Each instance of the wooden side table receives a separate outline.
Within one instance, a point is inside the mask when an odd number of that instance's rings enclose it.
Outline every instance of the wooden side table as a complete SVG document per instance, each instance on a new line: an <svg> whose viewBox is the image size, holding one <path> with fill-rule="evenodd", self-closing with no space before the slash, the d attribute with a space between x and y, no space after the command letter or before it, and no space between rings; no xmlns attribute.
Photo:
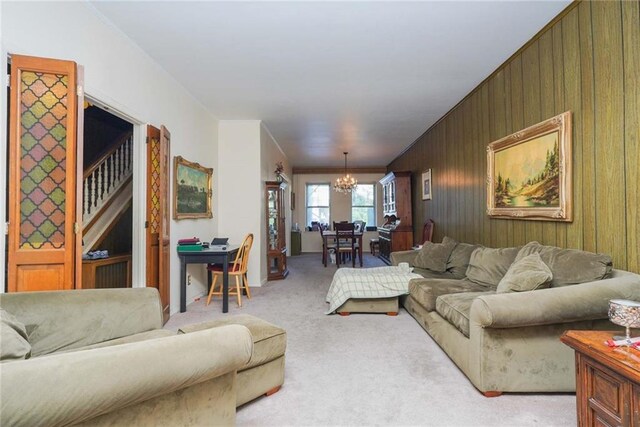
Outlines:
<svg viewBox="0 0 640 427"><path fill-rule="evenodd" d="M578 426L640 426L640 351L629 347L610 348L604 342L618 332L571 330L564 333L561 337L561 341L575 350L576 364L576 391Z"/></svg>

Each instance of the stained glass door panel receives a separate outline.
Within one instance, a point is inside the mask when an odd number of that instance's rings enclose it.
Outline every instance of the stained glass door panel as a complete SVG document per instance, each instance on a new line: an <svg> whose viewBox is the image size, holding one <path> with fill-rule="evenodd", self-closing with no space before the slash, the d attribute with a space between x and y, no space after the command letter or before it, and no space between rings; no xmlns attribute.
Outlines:
<svg viewBox="0 0 640 427"><path fill-rule="evenodd" d="M165 128L159 129L149 125L147 129L147 204L146 209L147 213L146 234L146 286L158 288L160 295L163 311L163 317L165 322L169 319L170 301L169 283L170 277L169 261L170 253L170 227L168 202L169 198L169 180L170 132Z"/></svg>
<svg viewBox="0 0 640 427"><path fill-rule="evenodd" d="M58 290L74 288L74 267L77 248L75 242L74 225L76 221L76 142L77 117L76 68L75 62L12 55L11 62L10 136L9 220L8 291Z"/></svg>

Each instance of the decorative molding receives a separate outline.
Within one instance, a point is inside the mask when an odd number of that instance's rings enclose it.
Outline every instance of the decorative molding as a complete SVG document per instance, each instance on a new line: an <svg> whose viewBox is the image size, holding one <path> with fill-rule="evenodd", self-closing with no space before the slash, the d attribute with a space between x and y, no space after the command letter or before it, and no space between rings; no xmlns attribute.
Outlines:
<svg viewBox="0 0 640 427"><path fill-rule="evenodd" d="M344 174L344 168L322 167L295 167L291 170L294 175L313 174ZM360 168L349 168L349 172L353 175L357 174L374 173L387 174L387 167L362 167Z"/></svg>

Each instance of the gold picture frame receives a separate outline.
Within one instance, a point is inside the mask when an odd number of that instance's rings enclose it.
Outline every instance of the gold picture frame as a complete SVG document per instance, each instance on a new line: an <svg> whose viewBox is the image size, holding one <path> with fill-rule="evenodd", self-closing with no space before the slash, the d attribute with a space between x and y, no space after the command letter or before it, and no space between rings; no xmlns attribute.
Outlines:
<svg viewBox="0 0 640 427"><path fill-rule="evenodd" d="M572 222L572 129L571 112L569 111L490 143L487 147L487 214L493 218L502 218Z"/></svg>
<svg viewBox="0 0 640 427"><path fill-rule="evenodd" d="M212 181L213 169L204 167L197 163L188 161L179 155L174 158L174 167L173 218L176 220L185 219L212 218Z"/></svg>

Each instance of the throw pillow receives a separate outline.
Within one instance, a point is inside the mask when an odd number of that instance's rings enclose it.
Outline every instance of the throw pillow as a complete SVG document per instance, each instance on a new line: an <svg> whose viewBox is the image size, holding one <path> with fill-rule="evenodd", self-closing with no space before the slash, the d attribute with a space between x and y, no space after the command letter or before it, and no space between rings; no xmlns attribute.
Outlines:
<svg viewBox="0 0 640 427"><path fill-rule="evenodd" d="M3 309L0 309L0 341L2 344L0 347L0 361L11 360L17 360L29 358L31 353L31 347L28 341L25 325L20 322L16 317Z"/></svg>
<svg viewBox="0 0 640 427"><path fill-rule="evenodd" d="M545 264L549 267L553 274L552 287L557 287L589 282L604 279L610 275L612 268L612 260L610 256L604 254L600 254L574 249L567 249L551 246L546 246L534 241L524 245L516 257L516 261L525 257L533 253L538 253Z"/></svg>
<svg viewBox="0 0 640 427"><path fill-rule="evenodd" d="M536 290L550 287L553 275L550 269L542 260L538 253L534 253L514 262L500 281L496 291L497 293L512 292L520 292Z"/></svg>
<svg viewBox="0 0 640 427"><path fill-rule="evenodd" d="M441 243L425 242L419 253L414 260L414 266L438 272L445 272L447 267L447 262L452 252L457 244L457 242L449 237L445 237Z"/></svg>
<svg viewBox="0 0 640 427"><path fill-rule="evenodd" d="M490 248L480 247L472 252L466 274L468 279L477 284L495 289L515 259L521 247L503 248Z"/></svg>

